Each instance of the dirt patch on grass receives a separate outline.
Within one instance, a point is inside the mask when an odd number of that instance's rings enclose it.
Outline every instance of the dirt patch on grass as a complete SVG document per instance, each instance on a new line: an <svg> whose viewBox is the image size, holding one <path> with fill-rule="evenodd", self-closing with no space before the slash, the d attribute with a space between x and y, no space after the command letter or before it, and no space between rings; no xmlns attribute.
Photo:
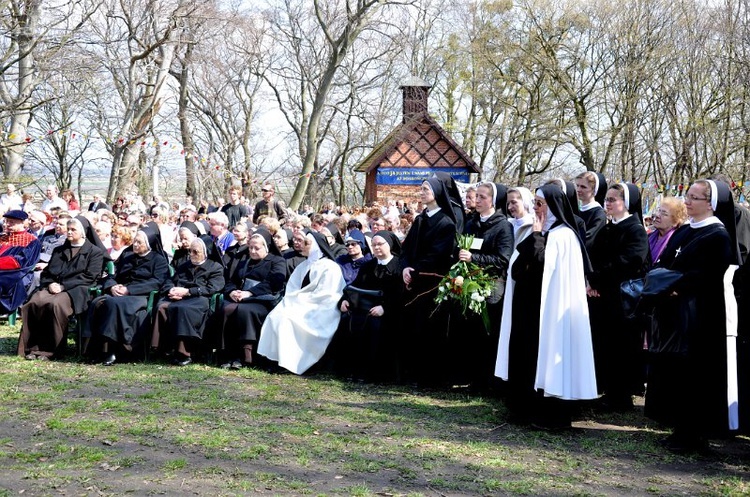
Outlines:
<svg viewBox="0 0 750 497"><path fill-rule="evenodd" d="M202 366L177 369L155 364L138 364L107 368L71 363L35 364L0 355L0 486L7 494L42 495L266 495L631 495L635 494L684 495L741 494L749 491L748 439L740 438L712 442L712 453L706 456L675 456L663 450L657 442L665 433L648 422L639 410L625 415L601 415L585 410L572 431L552 435L507 423L502 400L441 392L421 392L402 387L349 384L323 376L300 377L247 370L235 374Z"/></svg>

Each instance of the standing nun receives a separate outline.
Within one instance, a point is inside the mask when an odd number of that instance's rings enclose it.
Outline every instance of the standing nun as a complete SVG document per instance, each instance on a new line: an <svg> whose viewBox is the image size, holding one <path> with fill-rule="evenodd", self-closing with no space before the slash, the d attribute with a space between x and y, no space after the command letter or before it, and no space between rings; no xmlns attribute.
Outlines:
<svg viewBox="0 0 750 497"><path fill-rule="evenodd" d="M492 378L498 340L502 303L506 282L509 261L514 248L513 237L513 229L505 214L507 199L507 189L504 185L487 182L478 185L476 189L475 211L472 217L467 223L467 234L474 236L474 245L479 248L468 250L461 249L458 253L459 261L476 264L495 278L495 285L491 294L487 300L487 309L490 326L487 330L478 316L470 316L466 319L456 313L452 316L451 347L457 357L458 371L468 375L468 380L477 388L484 388Z"/></svg>
<svg viewBox="0 0 750 497"><path fill-rule="evenodd" d="M585 273L589 265L583 242L577 232L572 210L561 189L556 185L545 185L537 190L534 209L536 216L532 234L517 246L518 254L511 269L511 278L516 283L505 299L512 299L512 304L503 315L495 374L509 383L509 405L513 419L522 422L530 422L545 429L561 429L571 426L569 401L597 398L597 391L586 292Z"/></svg>
<svg viewBox="0 0 750 497"><path fill-rule="evenodd" d="M684 199L690 221L675 231L656 266L681 272L683 276L666 294L655 308L654 319L649 342L650 362L645 408L645 415L673 427L673 433L664 441L668 449L678 452L706 449L708 437L726 435L729 431L738 429L737 367L736 358L737 310L731 278L740 261L734 218L734 204L730 189L725 183L699 179L689 189Z"/></svg>
<svg viewBox="0 0 750 497"><path fill-rule="evenodd" d="M588 292L597 368L597 385L603 393L602 404L609 409L626 411L633 408L632 394L642 394L644 381L643 356L644 331L638 320L630 320L625 314L621 296L620 287L623 282L644 276L648 263L648 241L642 218L641 195L637 186L631 183L619 183L609 187L605 201L605 208L610 219L597 235L589 252L593 270L588 276L589 285Z"/></svg>
<svg viewBox="0 0 750 497"><path fill-rule="evenodd" d="M415 219L404 241L400 263L403 281L406 286L405 329L409 331L404 349L404 358L400 361L404 368L405 379L414 379L423 383L441 383L447 368L444 358L448 357L447 338L449 319L448 306L441 306L436 310L434 300L440 280L450 269L457 244L456 237L458 225L463 226L463 208L455 208L455 189L452 177L434 174L420 185L420 199L425 208Z"/></svg>
<svg viewBox="0 0 750 497"><path fill-rule="evenodd" d="M575 180L576 191L580 205L579 217L583 218L586 228L586 248L590 249L597 234L606 224L607 216L603 207L607 189L607 183L605 177L600 173L590 171L586 171L578 175Z"/></svg>

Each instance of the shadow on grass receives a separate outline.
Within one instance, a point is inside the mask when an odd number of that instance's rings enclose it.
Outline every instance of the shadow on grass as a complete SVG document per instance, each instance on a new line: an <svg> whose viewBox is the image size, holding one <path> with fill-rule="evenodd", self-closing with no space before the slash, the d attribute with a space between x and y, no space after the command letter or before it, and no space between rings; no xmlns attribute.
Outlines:
<svg viewBox="0 0 750 497"><path fill-rule="evenodd" d="M18 340L17 335L13 337L0 337L0 355L14 355L17 353L18 345Z"/></svg>

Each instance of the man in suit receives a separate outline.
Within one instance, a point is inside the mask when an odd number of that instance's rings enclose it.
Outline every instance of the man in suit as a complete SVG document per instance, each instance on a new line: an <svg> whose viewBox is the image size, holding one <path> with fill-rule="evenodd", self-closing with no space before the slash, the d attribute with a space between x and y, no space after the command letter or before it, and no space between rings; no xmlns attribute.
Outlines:
<svg viewBox="0 0 750 497"><path fill-rule="evenodd" d="M96 212L100 209L104 209L108 210L110 209L108 205L102 201L100 194L94 194L93 200L89 205L88 210Z"/></svg>

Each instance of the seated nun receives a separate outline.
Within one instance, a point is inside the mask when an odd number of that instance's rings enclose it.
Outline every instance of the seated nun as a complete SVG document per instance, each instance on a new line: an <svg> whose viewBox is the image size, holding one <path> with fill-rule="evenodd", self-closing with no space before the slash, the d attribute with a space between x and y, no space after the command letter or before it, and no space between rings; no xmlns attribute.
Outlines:
<svg viewBox="0 0 750 497"><path fill-rule="evenodd" d="M273 242L271 234L261 227L256 233L250 236L247 247L249 256L232 275L224 289L224 302L222 312L223 323L221 330L219 349L222 356L221 367L225 369L240 369L253 363L253 347L257 342L265 318L281 298L286 278L286 262Z"/></svg>
<svg viewBox="0 0 750 497"><path fill-rule="evenodd" d="M211 295L220 291L224 286L224 268L220 262L208 258L208 249L205 241L201 238L197 238L191 242L189 252L190 260L177 268L172 278L167 280L161 291L162 298L157 307L157 314L154 326L151 344L152 349L175 350L172 363L179 366L186 366L193 362L192 355L201 342L206 323L208 320Z"/></svg>
<svg viewBox="0 0 750 497"><path fill-rule="evenodd" d="M117 260L115 276L106 280L102 286L103 295L94 299L89 308L89 328L94 334L94 340L99 346L102 353L101 363L106 366L113 366L117 359L115 351L119 348L128 353L132 352L134 343L143 343L144 336L147 331L144 327L150 324L147 312L149 293L160 289L169 276L169 270L167 258L163 251L159 232L142 228L135 236L131 248L123 253Z"/></svg>
<svg viewBox="0 0 750 497"><path fill-rule="evenodd" d="M323 235L316 232L296 231L294 235L295 246L306 259L296 267L287 284L284 298L267 317L261 330L261 335L258 345L258 353L273 361L277 361L279 366L297 374L302 374L319 361L324 354L339 324L340 316L338 305L345 283L340 267L334 262L331 250Z"/></svg>

